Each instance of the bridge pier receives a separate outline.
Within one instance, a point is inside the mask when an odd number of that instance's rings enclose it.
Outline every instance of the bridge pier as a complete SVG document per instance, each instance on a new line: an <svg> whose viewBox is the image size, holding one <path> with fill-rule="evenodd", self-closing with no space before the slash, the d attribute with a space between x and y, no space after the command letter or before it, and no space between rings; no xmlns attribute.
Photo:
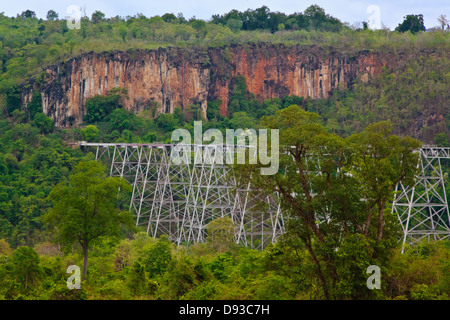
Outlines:
<svg viewBox="0 0 450 320"><path fill-rule="evenodd" d="M201 145L193 145L194 150L187 156L206 155L202 162L193 160L193 164L173 163L171 156L176 145L168 144L129 144L94 143L80 142L82 148L95 148L96 160L110 162L110 175L126 179L133 186L129 210L135 215L136 225L146 227L146 232L151 236L167 235L171 240L179 244L186 242L204 242L206 237L206 224L219 217L229 216L235 224L235 241L256 249L262 249L270 243L274 243L279 235L283 233L283 218L278 203L273 199L265 199L268 209L256 211L251 209L256 205L255 199L249 197L250 185L238 185L229 166L216 161L216 157L223 155L218 148L223 148L223 146ZM233 154L237 150L233 147Z"/></svg>

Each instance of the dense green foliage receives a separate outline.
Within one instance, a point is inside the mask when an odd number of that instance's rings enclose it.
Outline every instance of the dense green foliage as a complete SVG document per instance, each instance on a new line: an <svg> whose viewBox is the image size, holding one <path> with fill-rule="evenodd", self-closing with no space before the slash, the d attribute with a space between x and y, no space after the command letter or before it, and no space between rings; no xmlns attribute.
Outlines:
<svg viewBox="0 0 450 320"><path fill-rule="evenodd" d="M208 237L206 243L176 246L163 237L159 239L150 238L145 233L123 233L118 237L101 236L90 248L86 280L82 282L81 290L69 290L66 286L68 264L83 265L83 255L80 244L62 247L55 237L42 221L42 216L52 208L49 192L60 193L57 184L68 185L72 173L76 173L75 165L86 158L79 150L64 147L63 138L71 140L86 133L76 128L49 134L41 133L34 123L10 123L3 120L2 149L2 238L8 239L0 241L0 297L7 299L265 299L322 299L326 297L323 284L317 274L317 265L298 235L298 226L292 225L292 229L274 245L260 252L245 248L231 241L233 226L230 220L219 219L207 225ZM332 255L338 279L332 289L332 296L343 299L448 299L449 292L448 265L449 248L447 243L423 244L401 253L392 228L393 219L389 218L386 239L380 242L368 239L362 233L349 236L339 244L340 250ZM119 107L112 113L121 111L130 122L138 124L133 131L125 129L114 141L140 141L139 128L146 125L154 129L155 137L168 138L170 133L165 131L167 121L130 113ZM375 262L382 263L382 291L371 291L365 286L367 277L365 268ZM242 112L239 117L216 119L209 122L225 127L240 127L258 125L258 121ZM339 193L342 203L352 204L350 189L360 186L347 183L345 188L329 189L326 193ZM109 121L117 121L111 115L96 124L103 130L98 130L98 136L113 138L109 130L113 127ZM379 179L394 168L383 162L384 169L376 171L382 176L366 177L364 171L353 173L363 179ZM19 132L24 134L23 153L18 152L14 138ZM172 116L175 126L192 128L192 122ZM280 110L290 111L283 104L300 98L286 97L276 102ZM356 219L364 219L364 209L346 207L354 211ZM318 256L329 253L326 248L337 243L328 239ZM376 237L377 231L376 215L370 233ZM371 136L354 137L354 141L365 141ZM332 203L320 199L317 204L327 205ZM315 120L305 122L313 124L320 118L311 114ZM373 253L379 249L379 257L374 260ZM30 188L26 194L18 185ZM28 268L16 272L20 264ZM318 122L319 126L325 135L326 129ZM127 207L126 198L122 206ZM27 135L25 129L32 132ZM379 210L375 202L374 209Z"/></svg>
<svg viewBox="0 0 450 320"><path fill-rule="evenodd" d="M80 290L69 290L66 286L66 281L70 274L65 273L67 266L73 264L82 265L82 255L76 252L63 255L55 245L43 243L33 248L21 247L8 254L0 253L0 299L53 299L60 300L83 299L276 299L323 299L321 285L315 275L314 264L305 249L299 248L294 239L282 240L260 252L236 246L228 247L225 252L219 253L207 244L197 244L187 247L173 245L164 238L158 239L150 238L144 233L136 233L133 238L120 240L105 238L91 249L88 280L82 282ZM374 299L409 299L414 300L449 299L449 243L441 242L420 245L406 250L403 255L398 251L393 252L389 269L383 270L381 281L383 290L377 290ZM338 268L342 277L339 283L339 289L343 297L349 298L359 292L363 298L370 291L365 287L367 276L365 269L371 262L358 239L347 243L342 256L349 255Z"/></svg>
<svg viewBox="0 0 450 320"><path fill-rule="evenodd" d="M265 29L273 32L285 30L316 30L336 32L344 28L344 24L337 19L325 13L324 9L316 5L311 5L302 13L296 13L288 15L278 12L271 12L267 5L254 10L249 9L244 12L233 10L223 15L213 15L212 22L216 24L222 24L227 26L235 32L239 30L258 30Z"/></svg>
<svg viewBox="0 0 450 320"><path fill-rule="evenodd" d="M426 29L424 25L423 15L419 14L421 15L407 15L404 20L401 24L400 23L396 29L396 31L403 32L409 31L414 34L420 31L425 31Z"/></svg>
<svg viewBox="0 0 450 320"><path fill-rule="evenodd" d="M98 95L87 100L85 105L86 111L84 118L85 121L89 123L94 123L98 121L102 120L107 116L111 114L115 109L122 107L122 101L127 98L127 94L126 89L122 88L114 88L109 91L107 96Z"/></svg>

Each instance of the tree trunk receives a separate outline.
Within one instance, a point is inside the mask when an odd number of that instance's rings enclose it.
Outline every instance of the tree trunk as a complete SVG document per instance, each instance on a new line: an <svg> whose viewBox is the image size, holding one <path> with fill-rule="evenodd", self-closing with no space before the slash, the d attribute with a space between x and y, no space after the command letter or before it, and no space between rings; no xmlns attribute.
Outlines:
<svg viewBox="0 0 450 320"><path fill-rule="evenodd" d="M377 240L379 241L381 240L383 236L384 224L384 202L380 201L378 205L379 210L378 217L378 227Z"/></svg>
<svg viewBox="0 0 450 320"><path fill-rule="evenodd" d="M88 246L83 246L83 272L82 279L83 281L86 280L87 272L88 253Z"/></svg>
<svg viewBox="0 0 450 320"><path fill-rule="evenodd" d="M317 269L317 274L323 286L324 294L326 300L330 300L330 296L328 290L327 282L322 272L320 265L320 263L315 255L313 250L310 244L304 239L303 240L303 241L309 253L313 260L316 265Z"/></svg>

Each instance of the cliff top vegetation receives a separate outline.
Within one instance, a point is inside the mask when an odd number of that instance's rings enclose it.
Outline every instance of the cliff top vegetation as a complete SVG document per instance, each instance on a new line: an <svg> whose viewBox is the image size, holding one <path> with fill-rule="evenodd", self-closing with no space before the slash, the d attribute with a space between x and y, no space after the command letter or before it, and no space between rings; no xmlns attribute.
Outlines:
<svg viewBox="0 0 450 320"><path fill-rule="evenodd" d="M309 45L315 45L353 52L361 50L404 51L411 51L427 49L450 52L450 33L437 28L430 32L417 31L425 29L420 15L412 15L405 17L405 21L394 31L387 29L371 30L365 21L362 26L350 25L326 13L323 8L313 4L302 13L287 14L278 12L273 12L265 6L253 10L249 9L244 12L234 10L222 15L213 15L209 21L200 20L195 18L186 19L182 14L167 13L162 16L147 17L141 14L124 17L117 16L107 18L101 11L95 11L91 17L85 16L81 18L79 29L70 29L70 23L65 19L60 19L55 11L49 10L46 19L38 19L33 11L27 10L12 18L0 13L0 94L11 90L14 86L39 73L47 67L87 52L96 52L137 49L155 49L161 47L175 46L179 47L192 46L208 47L261 42ZM409 28L406 21L415 21L414 27Z"/></svg>

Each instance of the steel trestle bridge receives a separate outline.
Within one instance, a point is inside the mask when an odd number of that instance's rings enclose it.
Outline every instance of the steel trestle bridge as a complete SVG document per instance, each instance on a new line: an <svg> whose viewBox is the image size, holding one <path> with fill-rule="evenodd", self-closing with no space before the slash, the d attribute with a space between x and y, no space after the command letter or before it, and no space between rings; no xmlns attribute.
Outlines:
<svg viewBox="0 0 450 320"><path fill-rule="evenodd" d="M239 185L229 166L217 160L218 156L233 156L240 146L228 147L218 152L217 145L188 145L190 151L183 155L191 158L191 164L185 162L175 163L170 158L174 151L179 152L176 144L98 143L80 142L80 146L85 150L94 148L96 159L110 166L110 175L126 179L133 187L130 204L130 210L135 216L137 226L146 226L148 235L155 237L166 235L173 241L179 244L186 242L204 242L206 235L205 225L217 218L227 216L231 218L235 226L235 241L256 249L261 249L274 242L284 231L285 221L277 197L260 197L250 194L250 185ZM430 240L450 239L450 218L444 182L441 159L450 159L450 149L433 146L425 146L420 149L419 173L413 186L406 186L400 183L396 186L392 206L392 213L396 214L403 231L402 244L413 244L425 239ZM265 209L254 210L261 203L265 203Z"/></svg>
<svg viewBox="0 0 450 320"><path fill-rule="evenodd" d="M80 142L81 148L95 148L96 160L110 164L110 176L125 178L133 187L130 204L130 211L135 215L136 225L146 226L148 235L155 237L166 235L173 241L179 244L185 242L204 242L206 235L205 225L217 218L227 216L231 218L235 226L235 241L252 248L262 249L272 242L283 232L284 221L276 197L256 198L250 195L250 185L239 185L227 164L220 164L219 157L234 156L240 146L228 147L219 153L216 145L191 145L193 152L182 153L176 144L93 143ZM191 157L192 164L181 163L177 164L170 159L173 151ZM266 201L266 210L251 210L262 201Z"/></svg>

